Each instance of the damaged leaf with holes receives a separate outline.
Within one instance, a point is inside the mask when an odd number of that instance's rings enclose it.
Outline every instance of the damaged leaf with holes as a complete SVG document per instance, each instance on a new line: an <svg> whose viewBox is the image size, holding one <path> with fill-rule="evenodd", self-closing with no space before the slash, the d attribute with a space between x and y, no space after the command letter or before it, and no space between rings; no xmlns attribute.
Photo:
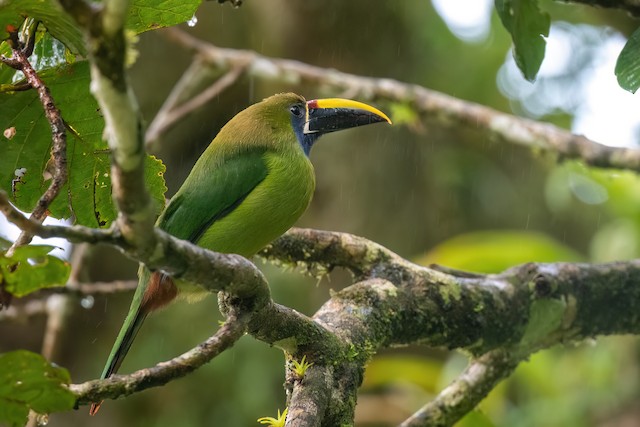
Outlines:
<svg viewBox="0 0 640 427"><path fill-rule="evenodd" d="M116 211L111 197L110 156L107 143L102 138L104 122L97 103L89 91L90 76L88 62L82 61L41 72L41 78L49 88L67 126L67 148L68 180L59 195L49 207L50 215L56 218L73 218L77 224L95 227L108 227L116 216ZM0 188L7 192L12 203L24 211L31 211L51 182L53 172L50 152L52 140L51 130L36 91L0 93L0 130L14 128L11 139L0 137ZM164 195L166 188L163 175L165 168L161 161L149 155L146 160L146 172L147 184L156 203L158 214L164 205Z"/></svg>
<svg viewBox="0 0 640 427"><path fill-rule="evenodd" d="M0 354L0 425L15 427L26 425L29 409L41 414L63 411L72 409L75 402L75 395L66 387L70 382L70 375L66 369L55 366L38 354L23 350Z"/></svg>
<svg viewBox="0 0 640 427"><path fill-rule="evenodd" d="M18 297L22 297L43 288L64 286L70 274L70 264L49 254L55 247L47 245L29 245L16 248L12 256L8 258L4 252L0 256L0 279L5 290Z"/></svg>
<svg viewBox="0 0 640 427"><path fill-rule="evenodd" d="M86 56L87 52L81 30L64 10L57 0L0 0L0 41L8 37L6 30L8 24L18 28L27 16L40 21L54 37L62 42L72 53ZM192 17L202 0L165 0L161 2L154 0L134 0L131 4L127 18L126 27L136 33L139 33L153 29L176 25L187 21Z"/></svg>
<svg viewBox="0 0 640 427"><path fill-rule="evenodd" d="M86 55L87 51L84 45L83 36L81 31L70 16L65 13L58 1L54 0L4 0L0 2L0 40L5 40L8 36L6 29L9 24L17 28L23 23L25 17L30 17L41 22L53 36L62 42L75 54Z"/></svg>

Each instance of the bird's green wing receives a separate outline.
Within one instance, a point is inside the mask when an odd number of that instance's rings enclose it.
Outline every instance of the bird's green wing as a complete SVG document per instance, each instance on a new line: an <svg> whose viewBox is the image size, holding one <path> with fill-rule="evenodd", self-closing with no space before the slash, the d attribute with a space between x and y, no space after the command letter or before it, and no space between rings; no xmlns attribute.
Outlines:
<svg viewBox="0 0 640 427"><path fill-rule="evenodd" d="M205 231L215 222L233 211L259 183L269 174L264 158L264 149L239 153L218 163L219 167L211 169L211 163L205 163L212 158L206 156L197 162L188 178L157 221L160 227L174 236L196 242ZM106 379L116 372L129 349L139 329L148 313L141 304L152 273L143 266L139 272L139 283L128 314L114 345L101 377ZM95 414L100 406L100 402L92 405L91 413Z"/></svg>
<svg viewBox="0 0 640 427"><path fill-rule="evenodd" d="M268 169L264 159L264 149L241 152L220 163L218 167L212 169L204 165L196 164L191 174L178 192L171 200L165 211L158 221L159 227L176 237L194 242L197 242L202 235L214 222L223 218L236 208L260 182L264 180L268 173Z"/></svg>

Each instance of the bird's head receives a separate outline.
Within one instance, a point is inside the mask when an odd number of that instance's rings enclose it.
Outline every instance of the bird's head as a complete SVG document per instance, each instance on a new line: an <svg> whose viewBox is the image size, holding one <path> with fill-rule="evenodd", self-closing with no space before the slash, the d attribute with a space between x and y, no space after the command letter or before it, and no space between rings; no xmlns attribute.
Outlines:
<svg viewBox="0 0 640 427"><path fill-rule="evenodd" d="M262 101L268 104L281 115L285 111L298 141L307 156L315 142L322 134L380 122L392 123L389 117L379 110L369 105L352 100L337 98L319 99L307 101L301 96L291 93L275 95Z"/></svg>

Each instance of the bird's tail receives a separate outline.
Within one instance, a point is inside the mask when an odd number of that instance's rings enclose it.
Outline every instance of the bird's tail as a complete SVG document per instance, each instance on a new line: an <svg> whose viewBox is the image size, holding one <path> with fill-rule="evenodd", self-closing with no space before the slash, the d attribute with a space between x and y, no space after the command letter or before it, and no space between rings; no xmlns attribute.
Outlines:
<svg viewBox="0 0 640 427"><path fill-rule="evenodd" d="M177 290L171 278L161 273L156 272L152 273L142 266L139 272L139 283L127 316L115 342L101 376L101 379L107 379L116 373L129 350L131 345L148 314L152 311L162 307L172 300L177 294ZM95 415L103 402L92 403L89 413Z"/></svg>

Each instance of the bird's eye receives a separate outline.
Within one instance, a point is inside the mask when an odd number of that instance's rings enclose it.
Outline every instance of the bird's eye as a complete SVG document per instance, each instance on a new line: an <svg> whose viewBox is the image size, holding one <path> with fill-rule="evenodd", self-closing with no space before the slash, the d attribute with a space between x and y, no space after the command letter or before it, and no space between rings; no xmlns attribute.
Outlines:
<svg viewBox="0 0 640 427"><path fill-rule="evenodd" d="M294 116L298 117L302 117L303 113L303 112L299 105L295 105L290 107L290 111Z"/></svg>

